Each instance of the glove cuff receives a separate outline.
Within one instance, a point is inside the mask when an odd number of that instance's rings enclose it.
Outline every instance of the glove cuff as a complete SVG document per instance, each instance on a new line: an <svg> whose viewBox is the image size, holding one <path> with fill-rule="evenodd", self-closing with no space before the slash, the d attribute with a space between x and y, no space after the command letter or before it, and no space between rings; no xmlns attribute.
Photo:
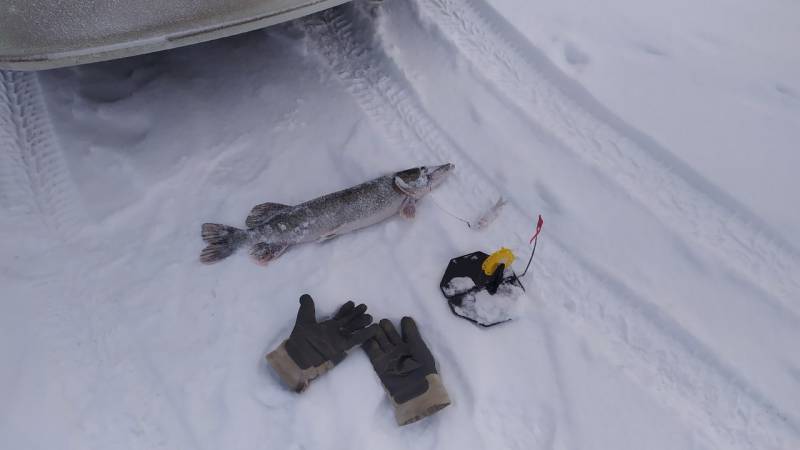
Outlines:
<svg viewBox="0 0 800 450"><path fill-rule="evenodd" d="M434 373L426 376L425 378L428 384L428 389L423 393L401 404L397 404L392 399L395 409L395 417L398 425L402 426L412 423L437 412L450 404L451 402L438 374Z"/></svg>
<svg viewBox="0 0 800 450"><path fill-rule="evenodd" d="M318 366L310 367L306 369L301 369L293 359L289 355L285 347L286 341L283 341L278 347L266 356L267 361L279 376L284 383L291 389L298 393L304 391L312 381L334 367L333 361L326 361Z"/></svg>

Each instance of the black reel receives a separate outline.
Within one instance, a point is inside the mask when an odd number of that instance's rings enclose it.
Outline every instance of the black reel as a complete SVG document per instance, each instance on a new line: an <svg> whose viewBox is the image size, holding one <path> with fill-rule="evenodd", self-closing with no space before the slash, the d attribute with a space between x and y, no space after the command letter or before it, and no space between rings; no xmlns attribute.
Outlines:
<svg viewBox="0 0 800 450"><path fill-rule="evenodd" d="M517 285L524 291L524 287L516 274L512 271L510 276L505 276L505 264L499 264L491 275L486 275L482 267L483 262L490 256L483 252L478 251L452 259L451 259L440 284L440 289L447 300L452 313L477 325L484 327L488 327L509 321L509 319L487 324L480 322L474 317L459 311L464 301L465 297L473 295L481 291L487 291L490 295L494 296L501 285ZM453 290L453 280L458 278L470 278L475 285L465 290Z"/></svg>

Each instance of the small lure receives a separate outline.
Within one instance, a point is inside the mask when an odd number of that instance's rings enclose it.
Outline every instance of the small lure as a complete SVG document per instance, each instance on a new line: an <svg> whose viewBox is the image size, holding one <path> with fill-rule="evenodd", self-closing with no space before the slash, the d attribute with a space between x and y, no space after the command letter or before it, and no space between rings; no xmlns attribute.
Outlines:
<svg viewBox="0 0 800 450"><path fill-rule="evenodd" d="M476 230L481 230L487 227L496 220L506 202L504 198L500 197L494 205L475 220L473 221L469 221L449 211L441 206L436 200L432 198L434 205L443 212L449 216L466 224L468 228Z"/></svg>
<svg viewBox="0 0 800 450"><path fill-rule="evenodd" d="M483 214L475 221L466 223L469 227L474 229L481 230L489 226L496 220L500 213L503 207L506 203L506 200L501 196L496 203L488 210Z"/></svg>

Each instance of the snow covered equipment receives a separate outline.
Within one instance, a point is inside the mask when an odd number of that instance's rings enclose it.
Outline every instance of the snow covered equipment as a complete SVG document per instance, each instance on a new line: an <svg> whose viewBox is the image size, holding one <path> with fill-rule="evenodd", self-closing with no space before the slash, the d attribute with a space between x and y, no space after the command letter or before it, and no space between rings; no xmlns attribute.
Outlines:
<svg viewBox="0 0 800 450"><path fill-rule="evenodd" d="M437 412L450 404L450 400L438 373L433 355L421 337L415 321L409 317L404 317L401 321L401 337L390 320L382 319L374 337L362 345L395 408L395 419L400 426L412 423Z"/></svg>
<svg viewBox="0 0 800 450"><path fill-rule="evenodd" d="M314 302L310 295L305 294L299 300L300 304L295 325L288 339L282 342L279 347L267 355L267 361L285 383L296 392L302 392L315 379L331 369L345 358L349 350L371 338L378 329L377 325L371 325L372 317L365 313L367 307L363 304L356 305L351 301L346 302L332 318L317 323Z"/></svg>
<svg viewBox="0 0 800 450"><path fill-rule="evenodd" d="M207 264L212 264L229 256L240 247L246 244L251 245L250 255L260 264L264 265L280 256L291 246L309 242L329 240L339 235L369 226L398 215L411 220L416 214L416 202L442 183L454 168L452 163L436 166L423 166L386 175L347 189L323 196L295 206L291 206L275 203L264 203L253 207L246 221L247 230L219 224L208 223L202 224L201 237L208 244L200 253L200 262Z"/></svg>
<svg viewBox="0 0 800 450"><path fill-rule="evenodd" d="M538 237L543 225L543 218L539 216L535 233L530 241L533 246L530 258L524 272L518 276L511 267L515 257L511 250L502 248L491 255L478 251L452 259L446 269L440 284L440 288L454 314L481 326L488 327L509 321L513 318L518 304L517 300L525 290L520 278L527 274L535 253Z"/></svg>

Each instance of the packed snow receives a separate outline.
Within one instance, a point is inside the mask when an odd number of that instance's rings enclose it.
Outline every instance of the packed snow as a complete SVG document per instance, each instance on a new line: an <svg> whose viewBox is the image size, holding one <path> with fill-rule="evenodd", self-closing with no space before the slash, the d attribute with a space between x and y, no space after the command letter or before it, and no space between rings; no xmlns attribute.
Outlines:
<svg viewBox="0 0 800 450"><path fill-rule="evenodd" d="M454 277L443 289L444 294L448 295L448 296L460 293L463 293L475 287L475 283L472 278L468 277Z"/></svg>
<svg viewBox="0 0 800 450"><path fill-rule="evenodd" d="M800 135L800 6L797 2L578 0L388 0L381 3L358 2L270 29L185 48L117 61L38 73L0 72L0 445L5 449L549 449L796 449L800 447L800 213L795 205ZM285 389L263 358L290 333L302 293L313 295L321 318L349 299L364 301L375 319L413 316L436 360L453 404L423 421L397 428L391 405L366 356L358 349L299 395ZM251 207L264 202L296 204L400 169L453 162L455 173L430 197L418 201L415 220L395 219L319 244L297 246L263 268L242 251L211 267L198 262L202 222L242 225ZM526 256L538 213L546 222L514 321L486 329L453 316L438 287L449 259L478 250L489 253L503 246ZM445 212L471 219L490 209L501 196L507 203L487 228L476 232Z"/></svg>
<svg viewBox="0 0 800 450"><path fill-rule="evenodd" d="M453 306L454 312L463 317L467 317L481 325L494 325L514 319L520 316L522 303L520 299L524 293L523 289L516 285L508 283L499 285L494 295L484 289L468 293L463 297L460 305ZM464 278L473 284L465 290L475 286L469 277L459 277L453 279L445 290L446 294L465 291L461 286L468 286L469 283L462 282Z"/></svg>

